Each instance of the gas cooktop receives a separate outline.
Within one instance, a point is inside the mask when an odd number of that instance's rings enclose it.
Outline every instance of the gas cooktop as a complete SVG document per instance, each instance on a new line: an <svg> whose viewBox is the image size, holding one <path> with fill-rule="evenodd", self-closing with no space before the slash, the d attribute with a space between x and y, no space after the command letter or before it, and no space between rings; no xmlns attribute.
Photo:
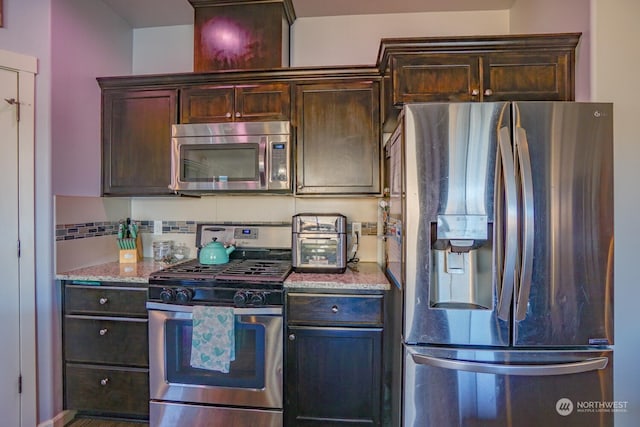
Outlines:
<svg viewBox="0 0 640 427"><path fill-rule="evenodd" d="M150 283L155 283L167 281L172 281L179 283L182 278L191 281L210 282L213 286L214 282L227 281L233 281L247 283L274 282L283 282L291 271L291 262L282 260L241 259L243 260L233 260L225 264L201 264L197 259L171 266L151 274L149 279Z"/></svg>
<svg viewBox="0 0 640 427"><path fill-rule="evenodd" d="M292 270L290 240L290 224L279 224L275 225L219 224L198 224L196 246L202 247L212 240L234 243L235 249L230 255L230 262L222 264L203 264L196 259L169 266L151 274L149 278L148 301L169 304L178 304L233 305L237 307L283 305L283 283Z"/></svg>

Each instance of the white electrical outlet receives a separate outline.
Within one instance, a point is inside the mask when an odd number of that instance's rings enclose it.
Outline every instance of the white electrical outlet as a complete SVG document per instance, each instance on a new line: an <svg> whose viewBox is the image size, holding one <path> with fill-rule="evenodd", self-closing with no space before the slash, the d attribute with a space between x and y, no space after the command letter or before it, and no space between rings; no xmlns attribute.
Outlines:
<svg viewBox="0 0 640 427"><path fill-rule="evenodd" d="M153 234L156 235L162 235L163 230L162 225L162 221L160 220L155 220L153 221L154 229Z"/></svg>
<svg viewBox="0 0 640 427"><path fill-rule="evenodd" d="M352 240L355 244L358 241L359 237L363 236L362 235L362 226L360 222L353 222L352 225Z"/></svg>

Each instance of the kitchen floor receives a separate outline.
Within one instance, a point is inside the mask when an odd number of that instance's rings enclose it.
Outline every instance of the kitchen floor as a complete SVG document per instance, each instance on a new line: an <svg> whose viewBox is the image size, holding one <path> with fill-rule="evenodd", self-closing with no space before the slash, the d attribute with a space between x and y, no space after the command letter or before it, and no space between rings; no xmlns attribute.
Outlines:
<svg viewBox="0 0 640 427"><path fill-rule="evenodd" d="M79 418L75 419L64 427L147 427L150 425L145 422L136 422L116 420L109 420L94 418Z"/></svg>

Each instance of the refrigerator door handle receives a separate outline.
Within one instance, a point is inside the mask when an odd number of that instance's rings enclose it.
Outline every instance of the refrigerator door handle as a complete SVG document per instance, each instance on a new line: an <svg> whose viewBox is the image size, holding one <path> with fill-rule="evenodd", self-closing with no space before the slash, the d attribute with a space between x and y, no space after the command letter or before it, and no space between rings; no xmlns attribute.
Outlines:
<svg viewBox="0 0 640 427"><path fill-rule="evenodd" d="M515 133L515 145L518 158L520 173L520 177L522 184L522 246L522 255L518 296L517 296L515 308L515 317L516 321L523 320L526 316L531 287L533 263L534 237L534 203L532 169L528 142L525 129L516 126Z"/></svg>
<svg viewBox="0 0 640 427"><path fill-rule="evenodd" d="M497 311L498 318L505 321L510 321L509 316L514 289L514 281L517 247L517 195L513 154L511 143L510 131L508 127L501 127L498 132L498 142L502 167L502 174L504 182L505 206L504 219L500 216L504 214L498 210L496 214L498 217L498 224L504 221L505 227L504 260L496 259L498 272L501 268L500 263L503 262L502 269L502 278L501 289Z"/></svg>
<svg viewBox="0 0 640 427"><path fill-rule="evenodd" d="M494 363L467 361L435 357L412 353L411 356L416 364L452 370L499 375L524 376L556 376L587 372L605 369L608 363L608 357L603 357L593 358L575 362L553 364L511 365Z"/></svg>

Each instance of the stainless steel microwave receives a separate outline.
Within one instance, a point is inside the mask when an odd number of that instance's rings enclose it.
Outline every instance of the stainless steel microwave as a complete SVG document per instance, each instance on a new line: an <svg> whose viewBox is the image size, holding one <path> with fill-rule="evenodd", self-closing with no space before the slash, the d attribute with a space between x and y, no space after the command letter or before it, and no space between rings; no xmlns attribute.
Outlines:
<svg viewBox="0 0 640 427"><path fill-rule="evenodd" d="M172 126L171 153L171 185L168 187L178 193L188 193L205 194L211 192L291 192L291 146L290 123L286 121L267 121L263 122L242 122L195 124L178 124Z"/></svg>

